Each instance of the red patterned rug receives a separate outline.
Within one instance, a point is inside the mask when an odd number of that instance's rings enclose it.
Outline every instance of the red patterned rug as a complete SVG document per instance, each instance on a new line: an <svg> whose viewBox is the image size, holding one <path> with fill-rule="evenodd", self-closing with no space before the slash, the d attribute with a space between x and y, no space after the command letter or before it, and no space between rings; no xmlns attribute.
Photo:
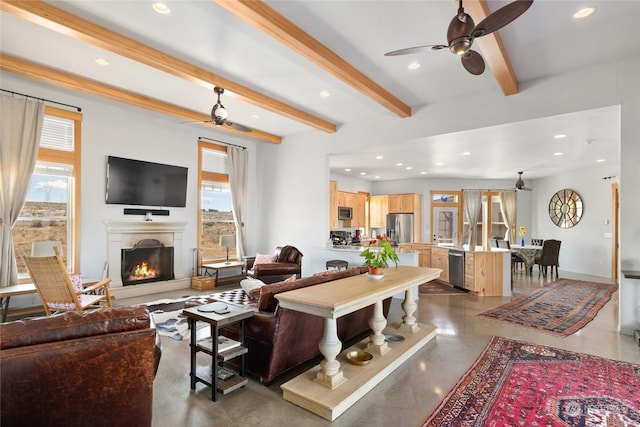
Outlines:
<svg viewBox="0 0 640 427"><path fill-rule="evenodd" d="M462 376L427 420L423 423L421 427L454 426L549 426L640 426L640 365L624 362L498 337L493 337L482 353L467 372Z"/></svg>
<svg viewBox="0 0 640 427"><path fill-rule="evenodd" d="M464 290L456 288L448 283L444 282L439 279L434 279L434 280L424 283L418 286L419 294L428 295L468 295L468 293Z"/></svg>
<svg viewBox="0 0 640 427"><path fill-rule="evenodd" d="M560 336L568 336L578 331L592 320L617 289L618 285L567 279L559 279L525 296L491 310L478 314L486 317L515 324Z"/></svg>

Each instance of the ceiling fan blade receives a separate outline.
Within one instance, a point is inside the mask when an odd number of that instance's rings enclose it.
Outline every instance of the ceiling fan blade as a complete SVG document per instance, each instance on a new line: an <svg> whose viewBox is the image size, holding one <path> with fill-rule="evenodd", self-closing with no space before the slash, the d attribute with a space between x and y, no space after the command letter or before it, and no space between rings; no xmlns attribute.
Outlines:
<svg viewBox="0 0 640 427"><path fill-rule="evenodd" d="M446 45L427 45L423 46L420 46L402 49L389 52L385 53L384 56L396 56L410 54L423 52L431 50L438 50L443 49L449 47Z"/></svg>
<svg viewBox="0 0 640 427"><path fill-rule="evenodd" d="M488 16L477 25L474 28L471 34L473 38L481 37L496 31L507 25L525 12L532 4L534 0L516 0L499 9Z"/></svg>
<svg viewBox="0 0 640 427"><path fill-rule="evenodd" d="M252 129L248 127L241 124L225 121L225 123L227 126L232 127L232 128L242 132L252 132Z"/></svg>
<svg viewBox="0 0 640 427"><path fill-rule="evenodd" d="M484 72L485 68L485 63L481 55L477 52L473 50L469 50L464 54L462 55L461 60L462 64L466 70L470 73L474 75L480 75Z"/></svg>

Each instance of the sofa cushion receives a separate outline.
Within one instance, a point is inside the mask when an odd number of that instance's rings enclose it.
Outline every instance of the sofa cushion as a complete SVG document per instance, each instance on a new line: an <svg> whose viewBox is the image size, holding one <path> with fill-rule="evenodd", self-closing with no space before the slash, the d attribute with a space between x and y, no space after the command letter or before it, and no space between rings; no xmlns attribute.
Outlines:
<svg viewBox="0 0 640 427"><path fill-rule="evenodd" d="M264 282L258 279L249 278L245 278L240 281L240 285L247 295L252 299L257 299L260 294L260 290L265 284Z"/></svg>
<svg viewBox="0 0 640 427"><path fill-rule="evenodd" d="M277 256L275 255L261 254L256 254L255 261L254 259L253 265L266 264L268 264L273 263L277 261Z"/></svg>

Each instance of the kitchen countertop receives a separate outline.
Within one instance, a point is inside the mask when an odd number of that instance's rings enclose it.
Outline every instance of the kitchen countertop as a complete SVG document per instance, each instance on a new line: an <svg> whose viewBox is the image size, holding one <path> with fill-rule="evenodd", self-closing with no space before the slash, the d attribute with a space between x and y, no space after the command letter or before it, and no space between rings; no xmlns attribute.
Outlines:
<svg viewBox="0 0 640 427"><path fill-rule="evenodd" d="M366 246L352 245L341 245L336 247L332 246L325 247L325 249L338 251L349 252L359 252L363 250ZM395 248L397 254L412 254L417 252L412 250L401 248ZM375 246L370 249L375 249Z"/></svg>

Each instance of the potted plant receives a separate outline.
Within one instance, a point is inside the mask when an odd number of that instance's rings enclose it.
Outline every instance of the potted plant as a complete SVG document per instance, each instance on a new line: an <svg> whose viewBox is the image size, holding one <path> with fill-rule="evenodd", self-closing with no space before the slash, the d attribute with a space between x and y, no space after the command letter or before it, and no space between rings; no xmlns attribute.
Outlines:
<svg viewBox="0 0 640 427"><path fill-rule="evenodd" d="M389 262L393 262L397 268L399 261L398 256L391 244L390 239L383 237L377 240L375 244L367 246L359 255L365 259L364 264L369 267L369 273L373 275L383 275L383 269L389 266Z"/></svg>

